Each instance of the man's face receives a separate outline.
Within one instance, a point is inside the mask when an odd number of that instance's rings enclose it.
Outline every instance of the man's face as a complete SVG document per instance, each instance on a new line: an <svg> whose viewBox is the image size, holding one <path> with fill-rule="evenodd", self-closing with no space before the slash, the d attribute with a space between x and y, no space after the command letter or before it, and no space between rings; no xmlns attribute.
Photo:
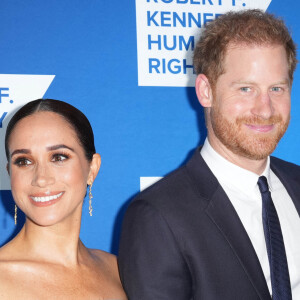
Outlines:
<svg viewBox="0 0 300 300"><path fill-rule="evenodd" d="M224 65L225 73L219 77L214 88L212 104L208 111L208 134L209 140L213 147L219 152L225 148L238 157L245 157L252 160L260 160L265 158L273 152L277 144L287 129L290 117L290 92L291 84L288 74L288 66L286 54L284 47L276 45L270 46L236 46L232 45L227 51L224 61Z"/></svg>

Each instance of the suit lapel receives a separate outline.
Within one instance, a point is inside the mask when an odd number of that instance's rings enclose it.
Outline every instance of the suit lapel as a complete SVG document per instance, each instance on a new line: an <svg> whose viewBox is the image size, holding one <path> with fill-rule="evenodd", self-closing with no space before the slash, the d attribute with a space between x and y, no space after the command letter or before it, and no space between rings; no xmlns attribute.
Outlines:
<svg viewBox="0 0 300 300"><path fill-rule="evenodd" d="M200 149L199 147L192 158L188 163L187 168L195 182L200 198L207 198L208 204L206 211L207 214L218 228L228 242L257 293L261 300L271 299L265 278L255 251L249 238L233 206L222 188L215 177L206 164L199 153Z"/></svg>
<svg viewBox="0 0 300 300"><path fill-rule="evenodd" d="M271 299L265 278L259 261L255 251L251 242L235 210L223 189L219 186L212 198L210 203L206 211L209 216L222 233L232 249L253 286L260 298L261 299Z"/></svg>
<svg viewBox="0 0 300 300"><path fill-rule="evenodd" d="M285 162L273 157L271 157L271 168L272 170L280 180L285 187L293 202L298 213L298 214L300 218L300 188L299 167L297 167L298 171L297 173L298 177L297 178L296 173L294 173L292 168L288 168L287 165L292 165L286 162ZM286 164L283 167L282 164Z"/></svg>

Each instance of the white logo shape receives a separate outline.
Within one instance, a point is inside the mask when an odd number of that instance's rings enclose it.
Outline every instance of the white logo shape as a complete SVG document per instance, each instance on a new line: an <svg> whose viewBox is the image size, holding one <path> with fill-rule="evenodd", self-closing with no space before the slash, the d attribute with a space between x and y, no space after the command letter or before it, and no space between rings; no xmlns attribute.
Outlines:
<svg viewBox="0 0 300 300"><path fill-rule="evenodd" d="M143 191L145 189L158 181L164 177L140 177L140 191Z"/></svg>
<svg viewBox="0 0 300 300"><path fill-rule="evenodd" d="M252 9L256 8L265 11L271 2L271 0L136 0L137 47L138 51L138 85L143 86L194 86L195 76L193 73L192 58L193 49L201 32L201 28L208 22L223 14L228 11L236 11L244 9Z"/></svg>
<svg viewBox="0 0 300 300"><path fill-rule="evenodd" d="M0 74L0 190L10 190L10 183L6 168L7 161L5 156L4 141L6 128L9 121L18 108L30 101L35 99L42 98L53 80L55 76L53 75L26 75L4 74Z"/></svg>

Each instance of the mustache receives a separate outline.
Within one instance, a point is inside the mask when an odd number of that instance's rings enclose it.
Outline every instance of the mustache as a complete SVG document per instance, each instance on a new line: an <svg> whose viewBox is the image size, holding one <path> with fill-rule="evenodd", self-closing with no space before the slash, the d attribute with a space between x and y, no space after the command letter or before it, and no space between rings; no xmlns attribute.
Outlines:
<svg viewBox="0 0 300 300"><path fill-rule="evenodd" d="M280 115L274 115L267 119L262 118L258 116L240 117L236 119L236 122L238 125L243 124L260 125L271 125L282 122L282 116Z"/></svg>

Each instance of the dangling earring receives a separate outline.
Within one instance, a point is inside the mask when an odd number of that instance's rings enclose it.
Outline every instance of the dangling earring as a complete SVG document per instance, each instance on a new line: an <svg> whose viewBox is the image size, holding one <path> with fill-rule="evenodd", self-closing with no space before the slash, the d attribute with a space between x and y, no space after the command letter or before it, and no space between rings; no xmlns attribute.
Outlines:
<svg viewBox="0 0 300 300"><path fill-rule="evenodd" d="M17 224L17 205L15 204L14 218L14 222L16 226Z"/></svg>
<svg viewBox="0 0 300 300"><path fill-rule="evenodd" d="M92 203L92 197L93 199L92 192L92 183L90 183L89 188L89 213L91 217L92 215L92 210L93 212Z"/></svg>

